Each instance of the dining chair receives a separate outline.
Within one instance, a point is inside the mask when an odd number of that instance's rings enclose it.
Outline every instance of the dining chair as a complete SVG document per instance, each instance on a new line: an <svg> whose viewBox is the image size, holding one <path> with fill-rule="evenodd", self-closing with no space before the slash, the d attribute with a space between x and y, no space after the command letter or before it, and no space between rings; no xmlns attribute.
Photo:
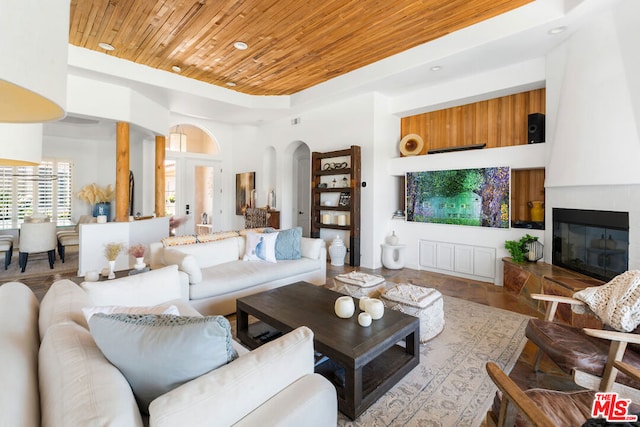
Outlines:
<svg viewBox="0 0 640 427"><path fill-rule="evenodd" d="M56 240L56 223L52 222L43 222L39 223L23 223L20 229L19 252L19 266L24 273L28 260L29 254L36 253L47 252L50 267L52 270L55 258Z"/></svg>

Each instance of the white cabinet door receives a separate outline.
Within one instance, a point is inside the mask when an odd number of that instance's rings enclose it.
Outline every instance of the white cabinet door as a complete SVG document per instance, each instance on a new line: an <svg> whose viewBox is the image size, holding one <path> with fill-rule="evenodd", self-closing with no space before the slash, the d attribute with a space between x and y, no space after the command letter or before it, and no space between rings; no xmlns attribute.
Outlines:
<svg viewBox="0 0 640 427"><path fill-rule="evenodd" d="M457 272L469 274L474 274L474 247L470 246L462 245L455 245L455 262L454 264L456 273Z"/></svg>
<svg viewBox="0 0 640 427"><path fill-rule="evenodd" d="M454 271L455 245L447 243L437 242L437 268L443 270Z"/></svg>
<svg viewBox="0 0 640 427"><path fill-rule="evenodd" d="M495 278L496 257L495 252L495 248L477 247L473 247L473 274L484 277Z"/></svg>
<svg viewBox="0 0 640 427"><path fill-rule="evenodd" d="M419 254L420 258L419 261L420 265L429 268L437 268L437 251L436 242L431 241L421 240L420 243L420 249Z"/></svg>

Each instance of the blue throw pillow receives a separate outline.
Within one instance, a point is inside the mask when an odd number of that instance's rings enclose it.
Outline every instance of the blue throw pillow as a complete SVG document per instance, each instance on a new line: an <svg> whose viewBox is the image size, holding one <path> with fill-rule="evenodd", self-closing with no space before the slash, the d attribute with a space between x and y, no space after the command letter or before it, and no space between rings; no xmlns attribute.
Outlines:
<svg viewBox="0 0 640 427"><path fill-rule="evenodd" d="M280 230L276 239L275 246L275 254L276 260L293 260L301 258L301 249L302 227L295 227L295 228L284 230Z"/></svg>
<svg viewBox="0 0 640 427"><path fill-rule="evenodd" d="M239 356L231 344L230 324L224 316L189 317L170 315L96 314L89 319L90 331L97 345L109 361L120 370L129 383L137 400L141 412L148 413L148 406L155 398L185 383L233 360Z"/></svg>

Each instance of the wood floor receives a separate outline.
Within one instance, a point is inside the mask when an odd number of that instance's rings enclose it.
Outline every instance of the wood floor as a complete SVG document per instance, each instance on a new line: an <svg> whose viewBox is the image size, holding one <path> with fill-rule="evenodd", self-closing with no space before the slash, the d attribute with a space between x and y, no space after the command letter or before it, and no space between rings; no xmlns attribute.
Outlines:
<svg viewBox="0 0 640 427"><path fill-rule="evenodd" d="M374 270L362 268L357 269L361 271L384 276L388 281L396 283L411 283L437 289L443 294L490 306L504 309L535 317L541 317L539 313L519 302L515 296L503 291L503 288L492 284L441 274L408 269L390 270L383 268ZM542 359L541 372L535 373L532 368L535 357L535 346L528 342L510 376L519 386L525 389L537 387L559 390L576 390L580 388L573 383L569 376L560 371L555 364L545 358ZM39 276L27 278L21 280L31 288L40 300L54 281L62 279L69 279L79 284L83 280L72 273ZM331 281L335 275L354 270L351 266L338 267L327 264L327 281Z"/></svg>

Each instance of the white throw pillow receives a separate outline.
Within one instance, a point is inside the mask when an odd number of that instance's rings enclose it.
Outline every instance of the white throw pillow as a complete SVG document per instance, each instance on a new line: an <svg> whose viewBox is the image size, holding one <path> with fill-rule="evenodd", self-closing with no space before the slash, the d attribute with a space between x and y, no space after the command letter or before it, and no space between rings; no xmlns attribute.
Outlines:
<svg viewBox="0 0 640 427"><path fill-rule="evenodd" d="M99 313L106 314L120 313L129 314L161 314L180 315L178 308L174 305L156 305L158 306L146 307L134 307L112 306L101 306L85 307L81 309L87 321L95 314Z"/></svg>
<svg viewBox="0 0 640 427"><path fill-rule="evenodd" d="M248 232L246 236L246 251L243 260L248 261L264 261L273 263L277 262L275 254L275 245L278 234L278 232L270 233L260 233Z"/></svg>

